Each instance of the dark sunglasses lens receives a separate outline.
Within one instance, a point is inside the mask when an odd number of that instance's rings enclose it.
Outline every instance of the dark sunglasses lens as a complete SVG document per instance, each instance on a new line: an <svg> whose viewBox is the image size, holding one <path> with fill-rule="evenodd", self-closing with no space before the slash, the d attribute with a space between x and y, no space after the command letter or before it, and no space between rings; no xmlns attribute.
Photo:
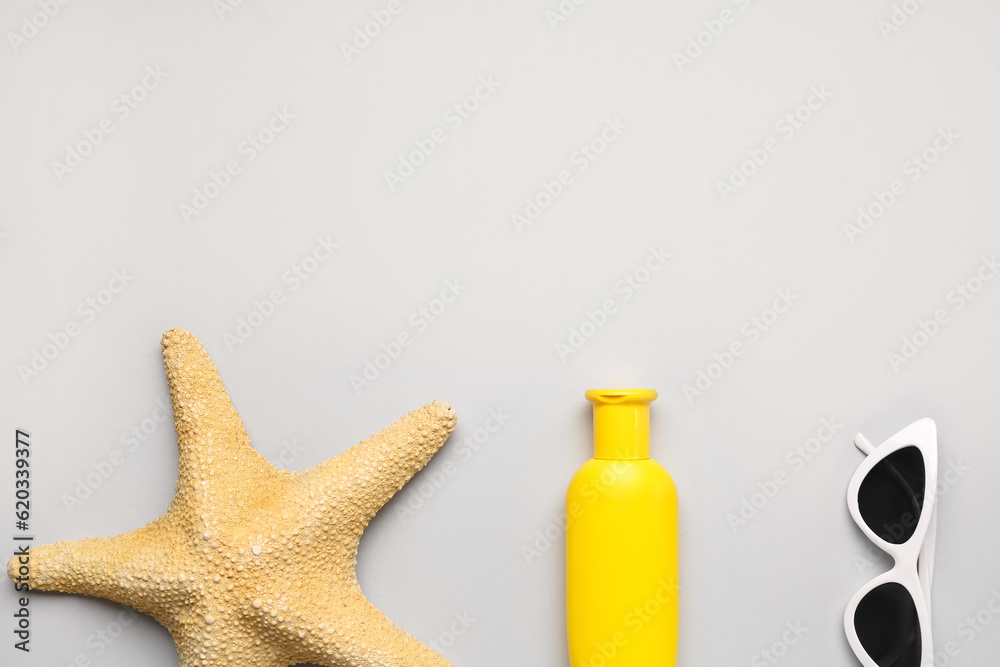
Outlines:
<svg viewBox="0 0 1000 667"><path fill-rule="evenodd" d="M921 636L917 612L912 598L905 587L898 583L890 582L876 587L863 598L856 609L854 622L857 635L866 652L881 667L919 667L921 659Z"/></svg>
<svg viewBox="0 0 1000 667"><path fill-rule="evenodd" d="M888 543L903 544L911 538L919 520L923 504L925 484L925 469L923 456L916 446L907 446L892 453L876 464L860 484L858 503L861 515L868 527Z"/></svg>

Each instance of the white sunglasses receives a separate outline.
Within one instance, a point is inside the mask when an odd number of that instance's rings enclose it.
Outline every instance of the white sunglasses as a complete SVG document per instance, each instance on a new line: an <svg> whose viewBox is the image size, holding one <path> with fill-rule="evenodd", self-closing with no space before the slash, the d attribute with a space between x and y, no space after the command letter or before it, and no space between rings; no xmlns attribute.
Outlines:
<svg viewBox="0 0 1000 667"><path fill-rule="evenodd" d="M875 448L860 432L855 438L855 445L868 455L851 479L848 492L848 507L854 520L869 539L894 559L893 567L866 584L849 600L844 619L845 631L852 649L864 667L929 667L933 665L931 594L936 537L936 493L938 458L936 425L932 419L923 418L907 426Z"/></svg>

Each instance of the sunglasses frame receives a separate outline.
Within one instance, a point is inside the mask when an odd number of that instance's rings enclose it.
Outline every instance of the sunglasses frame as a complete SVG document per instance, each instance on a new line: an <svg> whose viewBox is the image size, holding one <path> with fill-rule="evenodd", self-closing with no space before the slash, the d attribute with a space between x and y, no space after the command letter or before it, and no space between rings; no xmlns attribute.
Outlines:
<svg viewBox="0 0 1000 667"><path fill-rule="evenodd" d="M855 444L868 455L855 472L848 487L848 508L855 522L870 541L892 557L894 561L892 568L872 579L851 598L844 615L845 633L853 651L864 667L880 667L868 654L858 637L855 625L856 610L862 599L875 588L886 583L897 583L905 587L912 599L917 612L921 642L920 667L933 666L933 648L930 599L936 538L936 497L938 457L936 424L931 418L922 418L905 427L875 448L860 432L855 439ZM923 502L917 524L910 538L902 544L893 544L882 539L868 526L861 514L859 506L859 492L862 482L875 466L891 454L909 446L917 447L923 458L925 482Z"/></svg>

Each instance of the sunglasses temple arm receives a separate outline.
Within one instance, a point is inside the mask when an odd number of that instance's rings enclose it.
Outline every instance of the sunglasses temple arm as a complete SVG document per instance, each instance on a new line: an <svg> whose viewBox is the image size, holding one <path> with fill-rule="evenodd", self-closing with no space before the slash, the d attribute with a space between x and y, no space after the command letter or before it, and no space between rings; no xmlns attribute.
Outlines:
<svg viewBox="0 0 1000 667"><path fill-rule="evenodd" d="M854 437L854 444L863 452L867 455L871 454L875 451L875 447L863 434L859 433Z"/></svg>
<svg viewBox="0 0 1000 667"><path fill-rule="evenodd" d="M936 547L937 509L935 505L930 519L922 548L918 558L918 578L924 594L926 608L930 616L931 604L931 595Z"/></svg>

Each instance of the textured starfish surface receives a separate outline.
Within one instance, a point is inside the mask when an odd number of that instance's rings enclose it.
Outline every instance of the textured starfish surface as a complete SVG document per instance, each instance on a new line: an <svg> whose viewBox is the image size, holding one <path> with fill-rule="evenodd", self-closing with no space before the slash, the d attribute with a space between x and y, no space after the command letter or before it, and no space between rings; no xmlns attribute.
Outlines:
<svg viewBox="0 0 1000 667"><path fill-rule="evenodd" d="M289 472L275 468L250 445L250 440L214 366L198 339L183 328L165 332L162 347L178 438L179 470L175 494L165 514L143 527L112 537L79 539L30 548L29 588L98 596L129 605L155 618L172 633L182 666L284 667L301 662L335 667L448 667L451 663L389 621L363 596L354 571L362 531L380 508L435 454L453 429L457 418L448 403L432 402L335 457L304 471ZM17 556L8 563L8 576L16 577Z"/></svg>

